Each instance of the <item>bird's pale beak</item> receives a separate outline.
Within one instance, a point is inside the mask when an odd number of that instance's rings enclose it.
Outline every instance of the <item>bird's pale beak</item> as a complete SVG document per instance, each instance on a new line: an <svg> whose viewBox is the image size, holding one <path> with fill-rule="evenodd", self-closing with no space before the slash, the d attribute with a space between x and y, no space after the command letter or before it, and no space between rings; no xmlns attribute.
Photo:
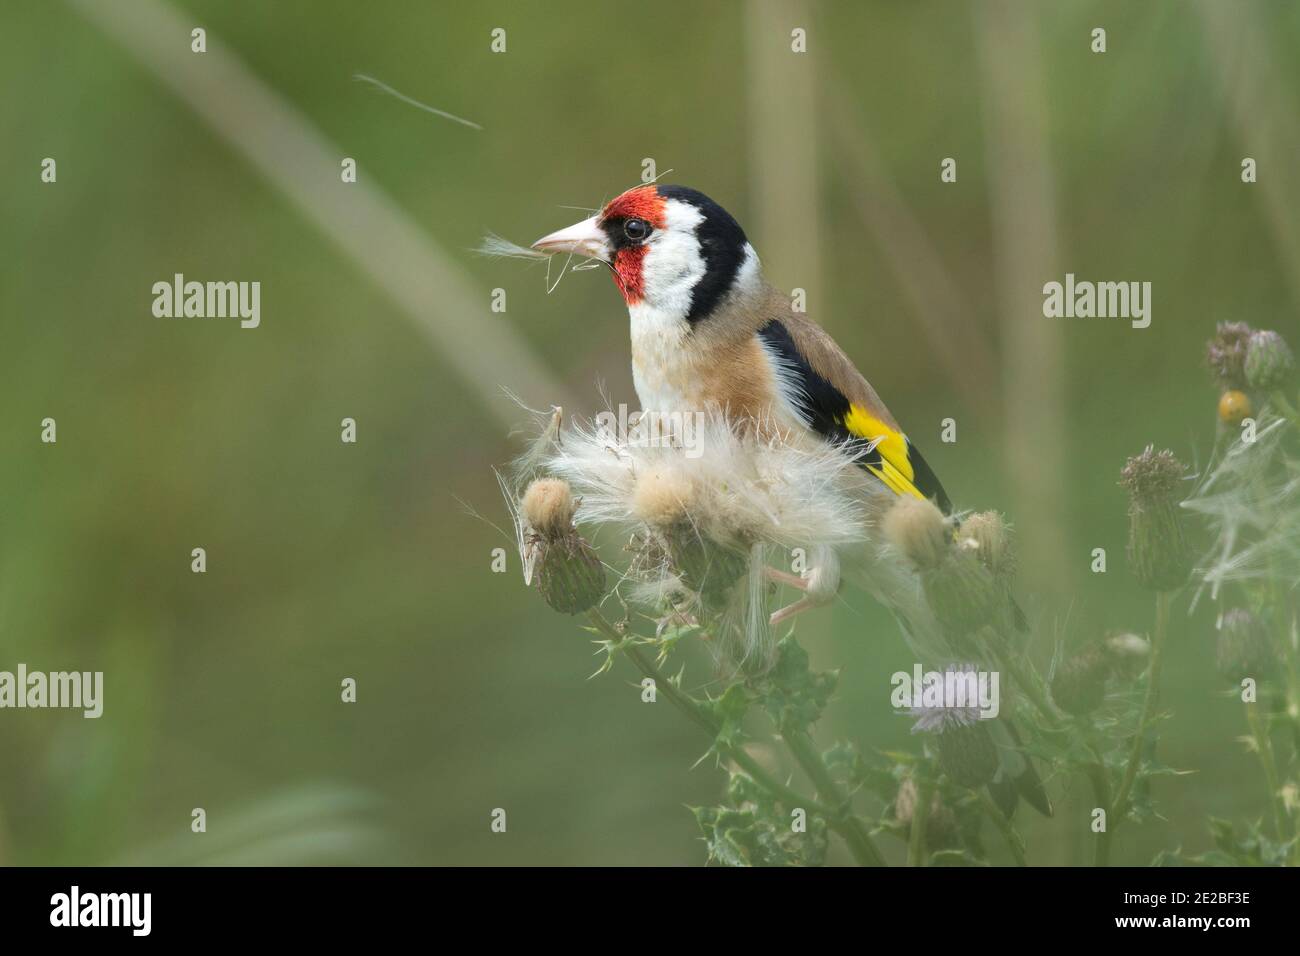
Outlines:
<svg viewBox="0 0 1300 956"><path fill-rule="evenodd" d="M608 238L598 224L598 217L592 217L552 233L534 242L531 248L548 253L574 253L606 261L610 260Z"/></svg>

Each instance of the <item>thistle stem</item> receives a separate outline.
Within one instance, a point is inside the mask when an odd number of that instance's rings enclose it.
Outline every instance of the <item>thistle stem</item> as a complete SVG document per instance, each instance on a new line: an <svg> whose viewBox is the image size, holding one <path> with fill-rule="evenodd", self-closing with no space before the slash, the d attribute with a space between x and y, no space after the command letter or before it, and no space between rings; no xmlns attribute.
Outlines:
<svg viewBox="0 0 1300 956"><path fill-rule="evenodd" d="M823 797L831 801L832 807L807 798L774 778L740 747L720 745L727 755L757 782L791 806L808 808L824 817L832 829L843 838L855 860L861 865L888 866L886 861L860 820L852 814L848 799L844 797L811 741L801 730L782 735L795 757ZM588 615L594 626L620 649L644 675L652 679L670 702L715 739L721 727L697 700L682 692L623 634L597 610L593 609Z"/></svg>
<svg viewBox="0 0 1300 956"><path fill-rule="evenodd" d="M999 654L1000 664L1008 673L1039 711L1041 715L1052 729L1060 729L1063 725L1062 717L1045 693L1036 671L1030 668L1028 672L1020 664L1013 655Z"/></svg>
<svg viewBox="0 0 1300 956"><path fill-rule="evenodd" d="M593 610L587 615L599 631L616 644L642 673L654 681L657 692L662 692L669 702L714 739L720 728L713 718L697 700L681 691L623 634L597 610ZM741 747L724 746L725 754L759 784L789 806L807 808L830 820L835 817L836 812L818 802L802 795L770 774Z"/></svg>
<svg viewBox="0 0 1300 956"><path fill-rule="evenodd" d="M822 798L830 802L838 811L828 818L828 823L844 840L859 865L887 866L885 859L874 843L862 822L852 814L849 799L844 796L807 733L801 730L782 731L782 736L797 761L811 780Z"/></svg>
<svg viewBox="0 0 1300 956"><path fill-rule="evenodd" d="M1260 715L1258 703L1245 703L1244 708L1264 773L1269 791L1269 803L1272 813L1276 836L1281 841L1287 840L1287 834L1283 828L1283 822L1286 818L1285 810L1281 805L1280 786L1266 718Z"/></svg>
<svg viewBox="0 0 1300 956"><path fill-rule="evenodd" d="M1173 593L1161 590L1156 596L1156 617L1151 650L1151 658L1143 706L1138 725L1135 731L1127 765L1117 793L1108 813L1107 826L1108 830L1118 826L1127 807L1127 802L1138 773L1146 731L1153 717L1158 694L1158 687Z"/></svg>
<svg viewBox="0 0 1300 956"><path fill-rule="evenodd" d="M1293 425L1300 425L1300 414L1292 404L1287 399L1284 393L1279 389L1274 391L1269 395L1272 400Z"/></svg>
<svg viewBox="0 0 1300 956"><path fill-rule="evenodd" d="M977 791L982 806L985 812L1002 834L1005 839L1015 861L1016 866L1023 867L1027 866L1024 844L1019 834L1011 823L993 801L986 788L981 788Z"/></svg>
<svg viewBox="0 0 1300 956"><path fill-rule="evenodd" d="M1093 789L1096 805L1107 813L1105 824L1106 828L1098 835L1095 852L1094 867L1108 867L1110 856L1110 810L1111 806L1109 777L1101 755L1093 748L1096 762L1087 764L1085 769Z"/></svg>
<svg viewBox="0 0 1300 956"><path fill-rule="evenodd" d="M925 863L925 850L930 801L933 790L932 782L923 778L917 785L917 796L912 815L908 846L908 866L913 867L923 867Z"/></svg>

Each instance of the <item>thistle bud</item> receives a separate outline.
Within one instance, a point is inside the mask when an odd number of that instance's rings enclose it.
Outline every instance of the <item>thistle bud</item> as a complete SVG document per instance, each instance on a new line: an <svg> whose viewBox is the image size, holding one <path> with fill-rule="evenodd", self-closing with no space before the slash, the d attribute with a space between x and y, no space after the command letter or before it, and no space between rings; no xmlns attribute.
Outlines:
<svg viewBox="0 0 1300 956"><path fill-rule="evenodd" d="M632 494L632 512L646 524L660 541L672 567L687 587L709 599L719 597L731 587L748 568L748 556L709 539L701 533L690 513L695 503L695 492L690 482L669 472L647 471L638 478Z"/></svg>
<svg viewBox="0 0 1300 956"><path fill-rule="evenodd" d="M932 501L908 497L899 497L884 516L883 529L886 539L920 571L932 570L938 567L946 556L951 544L942 513Z"/></svg>
<svg viewBox="0 0 1300 956"><path fill-rule="evenodd" d="M1223 322L1218 324L1215 337L1207 343L1206 360L1218 384L1225 389L1242 389L1246 384L1245 369L1248 345L1252 330L1248 324L1243 322Z"/></svg>
<svg viewBox="0 0 1300 956"><path fill-rule="evenodd" d="M1015 570L1015 556L1012 548L1011 531L1000 514L993 510L970 515L962 522L958 535L958 543L972 542L980 562L997 577L1012 577Z"/></svg>
<svg viewBox="0 0 1300 956"><path fill-rule="evenodd" d="M927 600L939 623L950 633L962 635L975 631L991 621L1000 595L992 573L980 560L981 542L974 537L964 537L955 543L940 510L931 501L901 496L884 516L883 525L885 536L913 565L919 573Z"/></svg>
<svg viewBox="0 0 1300 956"><path fill-rule="evenodd" d="M748 569L748 556L705 538L690 524L682 524L669 529L664 535L664 543L672 566L686 586L707 599L721 598Z"/></svg>
<svg viewBox="0 0 1300 956"><path fill-rule="evenodd" d="M992 780L998 770L999 758L992 736L976 707L930 707L913 708L912 713L916 720L911 733L926 732L935 735L940 765L954 783L971 788L978 787ZM973 664L950 665L949 670L967 671L975 669Z"/></svg>
<svg viewBox="0 0 1300 956"><path fill-rule="evenodd" d="M594 607L606 593L606 575L604 566L596 552L579 534L573 524L576 505L567 482L556 479L542 478L529 485L520 504L520 513L524 524L526 573L550 606L561 613L576 614Z"/></svg>
<svg viewBox="0 0 1300 956"><path fill-rule="evenodd" d="M1259 680L1272 674L1277 660L1265 623L1245 608L1234 608L1225 612L1221 618L1217 646L1217 665L1221 676L1230 681L1238 682L1247 677Z"/></svg>
<svg viewBox="0 0 1300 956"><path fill-rule="evenodd" d="M1249 338L1245 362L1245 375L1250 387L1264 391L1271 391L1282 387L1288 383L1294 375L1295 363L1292 351L1281 335L1271 330L1254 331Z"/></svg>
<svg viewBox="0 0 1300 956"><path fill-rule="evenodd" d="M974 632L992 622L999 603L999 588L988 569L981 564L973 549L960 547L953 548L938 568L921 573L922 586L928 603L940 625L950 634L959 636Z"/></svg>
<svg viewBox="0 0 1300 956"><path fill-rule="evenodd" d="M930 852L958 846L958 827L955 814L943 802L937 790L932 794L927 815L925 841ZM901 782L894 804L894 816L909 834L919 797L918 787L912 777L907 777Z"/></svg>
<svg viewBox="0 0 1300 956"><path fill-rule="evenodd" d="M551 543L543 543L543 551L535 567L534 575L539 590L547 602L553 609L562 613L575 614L588 610L598 604L606 592L606 575L604 566L595 550L579 535L575 533L570 536Z"/></svg>
<svg viewBox="0 0 1300 956"><path fill-rule="evenodd" d="M1132 633L1123 632L1110 635L1103 642L1102 648L1109 663L1113 674L1120 679L1131 680L1141 675L1148 665L1150 654L1150 643L1140 636Z"/></svg>
<svg viewBox="0 0 1300 956"><path fill-rule="evenodd" d="M1052 697L1062 710L1075 715L1084 715L1096 709L1104 699L1110 664L1102 646L1092 645L1065 660L1053 676L1051 683Z"/></svg>
<svg viewBox="0 0 1300 956"><path fill-rule="evenodd" d="M1004 635L1014 635L1028 630L1028 623L1012 594L1012 582L1016 568L1016 560L1011 529L997 511L987 511L970 515L961 524L957 537L958 547L973 548L981 564L992 574L997 594L993 621L995 631Z"/></svg>
<svg viewBox="0 0 1300 956"><path fill-rule="evenodd" d="M938 734L937 743L940 766L955 784L971 788L977 788L992 781L997 772L999 760L996 746L989 731L981 720L967 723L952 721Z"/></svg>
<svg viewBox="0 0 1300 956"><path fill-rule="evenodd" d="M1170 450L1156 451L1149 445L1140 455L1130 458L1122 471L1120 483L1130 495L1128 560L1141 586L1154 591L1172 591L1186 583L1193 562L1185 539L1177 497L1178 485L1186 470Z"/></svg>

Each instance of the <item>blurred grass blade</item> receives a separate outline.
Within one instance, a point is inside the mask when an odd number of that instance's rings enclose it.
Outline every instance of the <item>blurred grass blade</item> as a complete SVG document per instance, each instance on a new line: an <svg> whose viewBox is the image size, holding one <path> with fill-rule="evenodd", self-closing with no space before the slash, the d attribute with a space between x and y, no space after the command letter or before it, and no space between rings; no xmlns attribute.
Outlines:
<svg viewBox="0 0 1300 956"><path fill-rule="evenodd" d="M488 301L443 250L378 188L362 180L345 185L340 182L339 163L345 152L331 144L292 104L261 81L210 31L205 55L194 56L187 41L192 23L160 0L135 0L123 4L68 0L78 10L151 71L288 198L413 321L458 374L466 387L506 426L517 421L517 407L500 392L503 384L532 402L571 405L564 390L513 328L488 308Z"/></svg>

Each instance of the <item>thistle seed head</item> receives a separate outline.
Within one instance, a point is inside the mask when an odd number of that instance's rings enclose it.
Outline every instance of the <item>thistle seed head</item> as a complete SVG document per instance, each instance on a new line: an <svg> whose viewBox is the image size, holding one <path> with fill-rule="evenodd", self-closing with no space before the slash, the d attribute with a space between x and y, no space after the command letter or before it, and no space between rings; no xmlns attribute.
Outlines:
<svg viewBox="0 0 1300 956"><path fill-rule="evenodd" d="M604 566L597 553L577 531L574 522L577 503L566 480L540 477L529 484L518 506L521 519L522 548L525 566L525 580L534 584L550 606L561 613L576 614L594 607L606 594L606 575Z"/></svg>
<svg viewBox="0 0 1300 956"><path fill-rule="evenodd" d="M653 528L662 528L686 522L694 500L692 484L681 476L667 470L650 469L638 476L632 491L631 511L637 518Z"/></svg>
<svg viewBox="0 0 1300 956"><path fill-rule="evenodd" d="M1146 669L1150 654L1150 645L1147 640L1136 634L1125 632L1108 635L1103 642L1102 647L1114 675L1122 679L1135 679Z"/></svg>
<svg viewBox="0 0 1300 956"><path fill-rule="evenodd" d="M1144 588L1157 591L1173 591L1185 583L1191 571L1192 559L1184 534L1181 512L1177 501L1180 482L1186 470L1170 450L1155 451L1150 444L1140 455L1130 458L1122 471L1120 483L1130 495L1128 558L1135 575Z"/></svg>
<svg viewBox="0 0 1300 956"><path fill-rule="evenodd" d="M1273 675L1277 661L1277 656L1270 639L1266 623L1246 608L1234 608L1224 612L1221 620L1217 645L1217 667L1222 677L1235 683L1247 678L1254 678L1257 682Z"/></svg>
<svg viewBox="0 0 1300 956"><path fill-rule="evenodd" d="M1280 334L1271 330L1260 330L1252 333L1249 339L1245 362L1245 375L1250 387L1268 392L1283 387L1293 378L1295 370L1295 359L1290 347Z"/></svg>
<svg viewBox="0 0 1300 956"><path fill-rule="evenodd" d="M1218 384L1225 389L1240 389L1246 385L1245 366L1249 339L1252 331L1249 325L1243 322L1222 322L1217 325L1216 335L1207 343L1206 361Z"/></svg>
<svg viewBox="0 0 1300 956"><path fill-rule="evenodd" d="M1135 501L1142 502L1173 499L1186 470L1170 450L1155 451L1153 445L1148 445L1141 454L1129 458L1121 473L1120 483Z"/></svg>
<svg viewBox="0 0 1300 956"><path fill-rule="evenodd" d="M950 540L943 514L932 501L904 496L897 499L883 518L883 529L886 539L920 570L929 570L939 567L950 548Z"/></svg>
<svg viewBox="0 0 1300 956"><path fill-rule="evenodd" d="M576 504L567 481L553 478L541 478L529 483L521 502L520 511L530 527L550 542L566 536L572 531Z"/></svg>
<svg viewBox="0 0 1300 956"><path fill-rule="evenodd" d="M959 545L971 541L982 564L997 577L1012 577L1015 569L1015 555L1012 546L1012 533L1002 516L993 510L970 515L962 522L958 535Z"/></svg>
<svg viewBox="0 0 1300 956"><path fill-rule="evenodd" d="M1102 646L1092 645L1066 659L1057 670L1051 681L1051 696L1062 710L1075 715L1084 715L1096 709L1103 701L1110 668L1109 660Z"/></svg>

